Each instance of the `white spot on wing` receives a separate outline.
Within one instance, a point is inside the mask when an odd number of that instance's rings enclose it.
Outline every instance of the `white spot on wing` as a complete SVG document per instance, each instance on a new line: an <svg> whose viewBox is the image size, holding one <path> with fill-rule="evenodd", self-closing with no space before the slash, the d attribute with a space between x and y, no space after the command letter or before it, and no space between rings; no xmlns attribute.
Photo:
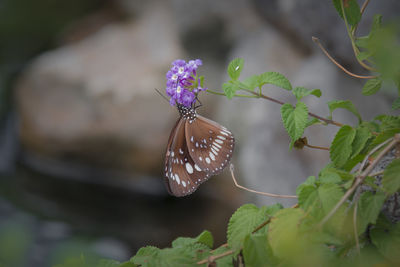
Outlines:
<svg viewBox="0 0 400 267"><path fill-rule="evenodd" d="M213 153L211 152L210 151L209 155L212 160L215 161L215 157Z"/></svg>
<svg viewBox="0 0 400 267"><path fill-rule="evenodd" d="M206 157L205 160L209 165L211 161L210 158Z"/></svg>
<svg viewBox="0 0 400 267"><path fill-rule="evenodd" d="M197 164L194 165L194 166L196 170L200 172L201 170Z"/></svg>
<svg viewBox="0 0 400 267"><path fill-rule="evenodd" d="M215 142L220 143L218 144L223 144L223 141L218 139L215 139Z"/></svg>
<svg viewBox="0 0 400 267"><path fill-rule="evenodd" d="M185 188L186 186L186 182L184 181L182 181L182 184Z"/></svg>
<svg viewBox="0 0 400 267"><path fill-rule="evenodd" d="M193 172L193 167L192 166L188 161L185 165L186 169L189 174L192 174Z"/></svg>
<svg viewBox="0 0 400 267"><path fill-rule="evenodd" d="M217 138L218 138L222 140L226 140L227 139L223 136L218 135Z"/></svg>

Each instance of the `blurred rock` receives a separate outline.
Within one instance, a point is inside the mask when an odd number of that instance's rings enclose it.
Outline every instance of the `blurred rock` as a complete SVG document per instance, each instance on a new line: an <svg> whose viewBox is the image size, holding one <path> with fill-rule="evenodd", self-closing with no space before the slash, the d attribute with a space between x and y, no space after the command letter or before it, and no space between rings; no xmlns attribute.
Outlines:
<svg viewBox="0 0 400 267"><path fill-rule="evenodd" d="M166 7L161 3L142 15L135 21L117 24L111 24L79 42L45 53L33 62L21 78L16 89L16 100L21 119L20 126L21 141L24 148L43 155L101 166L158 173L166 141L174 120L177 116L176 112L155 92L153 88L163 88L165 83L165 73L171 61L182 56L183 52L178 41L175 27L169 12L165 12Z"/></svg>

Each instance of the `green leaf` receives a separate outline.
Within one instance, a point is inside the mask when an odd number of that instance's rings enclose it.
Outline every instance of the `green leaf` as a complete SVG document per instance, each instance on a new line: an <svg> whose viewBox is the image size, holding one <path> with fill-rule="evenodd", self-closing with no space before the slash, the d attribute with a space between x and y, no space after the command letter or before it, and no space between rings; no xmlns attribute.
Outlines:
<svg viewBox="0 0 400 267"><path fill-rule="evenodd" d="M356 38L355 43L358 47L363 48L367 48L368 46L369 36L361 36L363 37L358 37Z"/></svg>
<svg viewBox="0 0 400 267"><path fill-rule="evenodd" d="M400 109L400 97L396 98L394 102L392 104L392 110L395 110Z"/></svg>
<svg viewBox="0 0 400 267"><path fill-rule="evenodd" d="M371 57L373 55L369 52L365 51L358 53L356 56L358 60L363 61Z"/></svg>
<svg viewBox="0 0 400 267"><path fill-rule="evenodd" d="M359 6L356 0L343 0L343 6L345 15L347 20L350 25L355 25L360 21L361 17L360 7ZM344 18L341 3L342 0L333 0L334 5L337 11L341 18Z"/></svg>
<svg viewBox="0 0 400 267"><path fill-rule="evenodd" d="M276 265L277 261L273 254L266 235L265 233L261 234L247 235L244 241L243 253L244 261L246 267L252 267Z"/></svg>
<svg viewBox="0 0 400 267"><path fill-rule="evenodd" d="M307 123L308 115L308 110L306 105L302 102L298 102L295 108L290 104L286 103L282 105L281 110L281 114L283 123L292 141L293 142L302 137L305 128Z"/></svg>
<svg viewBox="0 0 400 267"><path fill-rule="evenodd" d="M296 100L300 100L304 97L309 95L313 95L317 97L320 97L322 94L320 89L313 89L311 90L304 87L297 87L292 90L293 95L298 99Z"/></svg>
<svg viewBox="0 0 400 267"><path fill-rule="evenodd" d="M379 128L380 131L386 131L390 129L400 128L400 117L398 116L384 115L380 115L382 116L378 116L374 119L381 121L381 124Z"/></svg>
<svg viewBox="0 0 400 267"><path fill-rule="evenodd" d="M328 214L340 200L344 194L342 190L339 185L335 184L322 184L318 189L318 196L321 202L322 206L322 208L325 214Z"/></svg>
<svg viewBox="0 0 400 267"><path fill-rule="evenodd" d="M231 267L235 266L233 264L234 257L233 254L231 254L220 258L215 261L218 267ZM230 248L225 246L222 246L218 248L211 253L213 256L222 254L230 250Z"/></svg>
<svg viewBox="0 0 400 267"><path fill-rule="evenodd" d="M237 90L239 90L239 87L236 85L232 83L224 83L222 86L222 88L224 92L228 99L232 99L234 96Z"/></svg>
<svg viewBox="0 0 400 267"><path fill-rule="evenodd" d="M243 83L247 88L248 89L253 91L256 87L262 86L260 82L260 76L258 75L252 75L244 80Z"/></svg>
<svg viewBox="0 0 400 267"><path fill-rule="evenodd" d="M301 189L302 189L302 187L310 185L315 186L316 179L315 176L309 176L304 182L297 187L296 191L296 195L298 195L299 194Z"/></svg>
<svg viewBox="0 0 400 267"><path fill-rule="evenodd" d="M268 219L269 217L264 208L259 209L258 207L252 204L245 204L238 209L232 216L228 224L227 237L228 245L235 250L240 248L242 246L245 236L249 234L259 225Z"/></svg>
<svg viewBox="0 0 400 267"><path fill-rule="evenodd" d="M295 191L298 197L298 205L306 211L308 211L308 209L314 205L314 204L318 199L318 194L317 189L315 186L311 185L302 185L297 188L299 189Z"/></svg>
<svg viewBox="0 0 400 267"><path fill-rule="evenodd" d="M385 200L385 194L381 192L377 192L375 193L368 191L362 194L360 198L358 203L358 207L357 218L358 225L357 229L359 234L363 233L368 225L369 224L375 224L383 204Z"/></svg>
<svg viewBox="0 0 400 267"><path fill-rule="evenodd" d="M370 235L372 242L377 248L380 253L387 259L388 259L394 263L398 264L392 266L398 266L400 263L400 253L399 255L400 247L400 223L393 225L388 225L387 223L383 224L384 223L380 223L370 231Z"/></svg>
<svg viewBox="0 0 400 267"><path fill-rule="evenodd" d="M365 146L367 142L371 136L371 134L368 128L364 127L359 127L356 129L356 133L354 139L352 143L352 151L351 158L353 158L359 154Z"/></svg>
<svg viewBox="0 0 400 267"><path fill-rule="evenodd" d="M382 182L382 186L385 191L390 195L396 192L400 189L400 159L394 159L386 168L383 175Z"/></svg>
<svg viewBox="0 0 400 267"><path fill-rule="evenodd" d="M243 68L244 64L244 60L240 58L235 58L229 63L227 72L231 79L235 81L236 80L238 79Z"/></svg>
<svg viewBox="0 0 400 267"><path fill-rule="evenodd" d="M140 248L136 255L131 258L130 261L136 264L144 266L152 266L146 264L150 264L156 261L156 259L159 254L161 250L159 248L152 246L148 246Z"/></svg>
<svg viewBox="0 0 400 267"><path fill-rule="evenodd" d="M199 235L195 238L181 237L179 237L172 242L172 247L174 248L178 247L182 247L195 244L196 243L200 243L205 245L212 249L213 245L213 237L211 233L209 231L205 230Z"/></svg>
<svg viewBox="0 0 400 267"><path fill-rule="evenodd" d="M306 125L306 128L308 128L308 127L321 122L320 121L320 120L317 119L313 117L309 117L311 118L308 118Z"/></svg>
<svg viewBox="0 0 400 267"><path fill-rule="evenodd" d="M330 150L330 157L332 161L335 165L336 166L340 168L341 167L345 164L350 157L352 153L352 143L354 139L356 134L356 130L351 127L347 125L345 125L340 128L335 137L331 145Z"/></svg>
<svg viewBox="0 0 400 267"><path fill-rule="evenodd" d="M367 96L375 94L380 89L382 84L382 80L378 78L372 78L374 79L369 79L364 85L362 90L362 94Z"/></svg>
<svg viewBox="0 0 400 267"><path fill-rule="evenodd" d="M260 84L259 86L261 86L265 84L272 84L287 90L292 90L292 86L288 79L283 75L277 72L265 72L259 76L259 80Z"/></svg>
<svg viewBox="0 0 400 267"><path fill-rule="evenodd" d="M361 123L362 120L360 115L358 111L356 109L354 105L351 101L347 100L333 100L335 101L331 101L327 102L330 112L330 116L332 116L333 111L339 108L347 109L347 110L351 112L358 118L360 123Z"/></svg>
<svg viewBox="0 0 400 267"><path fill-rule="evenodd" d="M370 146L372 148L379 144L383 143L383 142L392 137L397 133L400 133L400 128L393 128L395 129L390 129L386 130L383 132L379 133L373 141Z"/></svg>
<svg viewBox="0 0 400 267"><path fill-rule="evenodd" d="M288 252L289 251L295 250L298 245L299 229L299 223L300 219L304 216L303 210L299 209L286 208L288 209L283 209L276 213L274 217L271 221L268 232L268 240L274 254L279 258L285 259L289 255Z"/></svg>
<svg viewBox="0 0 400 267"><path fill-rule="evenodd" d="M340 176L335 170L334 168L330 168L323 171L319 174L319 181L322 183L337 183L335 184L342 182L342 180Z"/></svg>

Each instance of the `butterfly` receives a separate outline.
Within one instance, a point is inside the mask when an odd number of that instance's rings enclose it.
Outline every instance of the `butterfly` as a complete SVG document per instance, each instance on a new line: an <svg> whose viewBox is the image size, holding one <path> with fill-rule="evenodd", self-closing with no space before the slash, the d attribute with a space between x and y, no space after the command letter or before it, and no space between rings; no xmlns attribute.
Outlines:
<svg viewBox="0 0 400 267"><path fill-rule="evenodd" d="M187 107L181 104L176 104L177 108L179 112L180 116L171 132L168 142L165 159L165 170L164 179L167 190L172 195L179 197L191 194L204 182L208 180L211 176L219 174L229 164L234 150L235 140L231 132L226 128L215 122L197 114L195 106Z"/></svg>

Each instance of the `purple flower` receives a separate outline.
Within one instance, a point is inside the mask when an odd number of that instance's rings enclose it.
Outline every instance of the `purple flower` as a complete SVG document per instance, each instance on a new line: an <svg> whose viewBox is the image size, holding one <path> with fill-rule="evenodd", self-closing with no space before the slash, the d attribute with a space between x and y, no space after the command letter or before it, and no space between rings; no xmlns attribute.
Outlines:
<svg viewBox="0 0 400 267"><path fill-rule="evenodd" d="M187 107L191 107L195 103L196 99L196 95L201 91L207 90L200 86L200 80L197 76L196 72L198 67L202 65L201 59L191 60L187 63L183 60L179 59L173 62L170 70L166 74L167 81L166 86L166 94L170 97L170 104L172 105L181 104Z"/></svg>

